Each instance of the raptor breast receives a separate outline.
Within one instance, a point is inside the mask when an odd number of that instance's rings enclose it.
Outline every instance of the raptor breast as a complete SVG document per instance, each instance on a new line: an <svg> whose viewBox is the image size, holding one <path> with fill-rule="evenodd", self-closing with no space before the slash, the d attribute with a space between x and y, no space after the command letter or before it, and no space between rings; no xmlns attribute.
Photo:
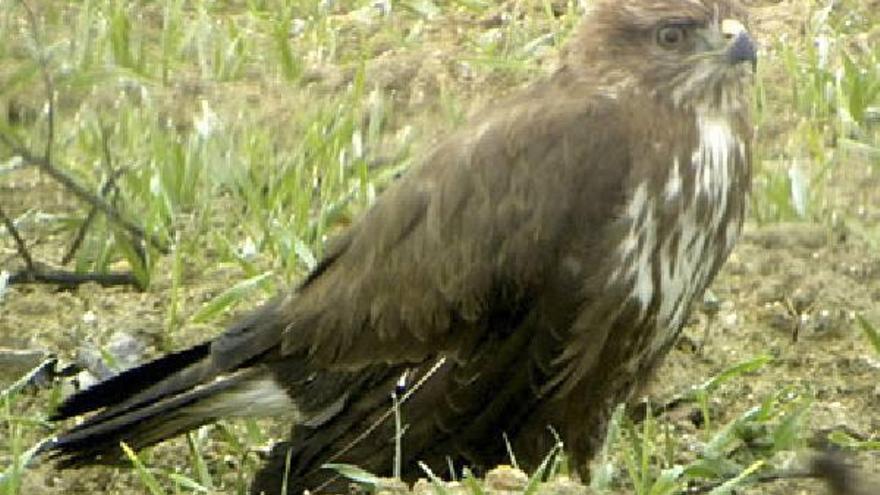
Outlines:
<svg viewBox="0 0 880 495"><path fill-rule="evenodd" d="M626 305L637 304L639 321L626 323L643 329L636 339L631 364L644 362L645 357L659 354L672 343L685 322L692 302L702 294L731 250L740 232L745 201L748 160L746 142L736 134L730 120L720 115L697 113L695 125L695 144L690 152L675 153L664 179L660 181L647 179L636 187L624 210L623 218L626 234L616 253L618 266L608 283L625 287Z"/></svg>

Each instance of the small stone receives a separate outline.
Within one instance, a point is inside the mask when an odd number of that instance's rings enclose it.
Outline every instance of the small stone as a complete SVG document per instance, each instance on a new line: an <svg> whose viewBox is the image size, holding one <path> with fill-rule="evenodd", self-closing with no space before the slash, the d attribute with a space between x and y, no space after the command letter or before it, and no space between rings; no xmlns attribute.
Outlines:
<svg viewBox="0 0 880 495"><path fill-rule="evenodd" d="M117 365L119 369L126 369L142 362L146 347L145 343L128 333L119 331L112 334L105 349L115 357Z"/></svg>
<svg viewBox="0 0 880 495"><path fill-rule="evenodd" d="M583 484L566 476L559 476L539 486L537 491L538 495L593 495L595 492Z"/></svg>
<svg viewBox="0 0 880 495"><path fill-rule="evenodd" d="M400 479L392 478L382 478L376 486L376 495L400 495L409 494L410 492L408 485Z"/></svg>
<svg viewBox="0 0 880 495"><path fill-rule="evenodd" d="M730 330L736 328L738 325L739 319L737 313L733 312L729 312L731 313L726 313L720 318L721 326L726 329Z"/></svg>
<svg viewBox="0 0 880 495"><path fill-rule="evenodd" d="M93 311L89 310L84 313L82 317L83 322L90 325L94 324L97 320L97 316L96 315Z"/></svg>
<svg viewBox="0 0 880 495"><path fill-rule="evenodd" d="M501 465L488 472L485 477L485 485L487 489L498 491L520 491L525 488L528 482L528 476L522 471L509 465Z"/></svg>
<svg viewBox="0 0 880 495"><path fill-rule="evenodd" d="M435 489L431 482L423 478L421 478L416 481L412 488L413 495L435 495Z"/></svg>

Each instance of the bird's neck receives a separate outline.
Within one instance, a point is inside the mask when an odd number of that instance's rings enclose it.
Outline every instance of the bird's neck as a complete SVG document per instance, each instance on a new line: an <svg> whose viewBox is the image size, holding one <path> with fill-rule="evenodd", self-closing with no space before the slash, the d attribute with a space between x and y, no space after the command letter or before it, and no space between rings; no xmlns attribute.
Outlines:
<svg viewBox="0 0 880 495"><path fill-rule="evenodd" d="M659 90L655 87L646 87L637 80L635 76L612 65L604 64L596 64L585 67L570 63L565 63L551 77L549 83L567 94L599 95L608 99L624 102L638 101L643 106L659 108L665 113L679 114L684 113L696 119L719 118L732 122L744 122L748 120L750 108L748 99L739 94L737 98L726 94L724 98L711 98L692 100L679 98L671 91Z"/></svg>

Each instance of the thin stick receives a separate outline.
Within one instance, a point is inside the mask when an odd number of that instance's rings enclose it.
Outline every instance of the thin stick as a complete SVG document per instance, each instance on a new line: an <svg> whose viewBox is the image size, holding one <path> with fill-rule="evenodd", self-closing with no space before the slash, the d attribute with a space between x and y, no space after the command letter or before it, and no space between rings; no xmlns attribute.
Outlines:
<svg viewBox="0 0 880 495"><path fill-rule="evenodd" d="M81 273L59 270L24 270L12 274L8 281L9 285L28 283L42 283L55 284L65 287L72 287L83 284L93 282L103 286L114 286L127 285L137 287L141 287L135 276L131 272L101 273L90 272L86 273Z"/></svg>
<svg viewBox="0 0 880 495"><path fill-rule="evenodd" d="M36 156L22 147L18 146L6 135L0 133L0 141L4 142L14 153L22 157L26 162L36 165L43 171L82 200L98 209L112 221L118 224L136 238L144 239L152 245L163 254L167 254L169 250L159 238L152 235L148 236L144 230L132 222L122 217L120 213L109 204L101 198L93 194L66 173L41 157Z"/></svg>
<svg viewBox="0 0 880 495"><path fill-rule="evenodd" d="M362 441L368 436L381 424L393 414L393 410L389 409L357 437L342 449L331 457L327 462L333 462L352 448ZM435 374L446 361L445 357L437 360L433 366L415 383L413 387L403 394L400 400L400 404L406 403L410 396L419 389L429 378Z"/></svg>
<svg viewBox="0 0 880 495"><path fill-rule="evenodd" d="M823 478L822 474L811 471L806 470L802 471L790 471L769 473L756 476L750 480L751 484L764 483L769 483L786 480L797 479L819 479ZM690 495L694 495L708 493L733 479L733 477L722 481L696 486L686 488L681 492Z"/></svg>
<svg viewBox="0 0 880 495"><path fill-rule="evenodd" d="M365 439L380 425L390 417L394 413L393 408L390 408L360 434L339 451L332 455L325 463L332 463ZM446 357L440 357L434 364L417 382L400 397L399 403L402 404L406 403L413 393L419 390L427 380L431 378L446 362ZM338 479L339 475L335 475L319 486L315 488L315 493L319 493L326 487Z"/></svg>
<svg viewBox="0 0 880 495"><path fill-rule="evenodd" d="M398 399L397 392L393 391L391 394L393 405L395 424L395 453L393 469L393 477L398 480L401 479L402 461L402 426L400 410L400 403Z"/></svg>
<svg viewBox="0 0 880 495"><path fill-rule="evenodd" d="M15 394L28 387L35 384L41 376L48 374L51 376L58 359L54 356L49 356L28 372L17 380L7 388L0 391L0 402L4 401Z"/></svg>
<svg viewBox="0 0 880 495"><path fill-rule="evenodd" d="M112 157L109 147L107 134L105 125L100 125L101 132L102 152L103 158L102 163L106 171L108 177L102 185L100 189L100 197L105 198L111 188L115 188L115 180L122 173L121 170L115 172L113 168ZM65 265L71 261L73 257L80 247L89 228L97 215L97 209L92 205L85 219L78 229L73 241L62 259L61 264Z"/></svg>
<svg viewBox="0 0 880 495"><path fill-rule="evenodd" d="M38 52L38 58L47 98L48 109L47 120L47 141L45 150L42 158L37 157L24 147L16 143L6 135L0 134L0 139L16 154L26 161L37 166L55 180L71 191L82 200L101 210L106 216L126 229L137 239L145 239L163 254L168 254L168 249L161 240L152 235L148 236L142 228L123 218L120 213L100 198L94 195L68 175L53 165L52 156L52 149L55 131L54 116L54 86L48 66L48 60L43 50L44 45L39 34L39 25L35 14L25 0L18 0L27 14L31 28L32 36Z"/></svg>
<svg viewBox="0 0 880 495"><path fill-rule="evenodd" d="M36 273L37 270L26 244L17 229L13 221L6 214L4 210L0 206L0 218L8 231L14 240L19 254L25 262L26 271L30 273Z"/></svg>
<svg viewBox="0 0 880 495"><path fill-rule="evenodd" d="M98 209L92 205L85 219L78 229L73 241L61 261L61 265L65 265L71 261L83 242L87 231L91 224L97 216ZM116 180L125 172L124 168L114 171L101 187L101 196L104 197L109 193L111 188L115 188ZM142 255L142 251L138 250L138 254ZM143 257L141 255L141 261L143 261Z"/></svg>
<svg viewBox="0 0 880 495"><path fill-rule="evenodd" d="M35 14L29 5L25 0L18 0L27 14L29 22L31 26L31 34L36 48L48 104L47 113L47 137L46 148L44 154L44 160L51 163L55 130L54 119L54 86L50 72L48 68L48 58L43 50L44 44L40 35L39 25Z"/></svg>

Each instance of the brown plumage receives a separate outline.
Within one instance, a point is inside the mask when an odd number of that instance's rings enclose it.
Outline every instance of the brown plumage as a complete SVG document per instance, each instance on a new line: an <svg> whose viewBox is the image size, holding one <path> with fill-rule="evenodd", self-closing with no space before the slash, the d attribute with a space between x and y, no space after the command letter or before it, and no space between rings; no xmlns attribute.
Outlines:
<svg viewBox="0 0 880 495"><path fill-rule="evenodd" d="M349 462L388 475L395 457L389 395L406 372L410 395L402 406L404 475L419 476L418 460L444 472L449 457L457 467L487 468L506 460L505 434L521 464L533 468L550 449L557 431L581 473L604 433L605 421L615 403L630 400L677 337L693 301L704 291L729 253L740 231L749 179L748 82L756 55L742 10L727 0L605 0L595 2L565 53L565 64L552 76L495 107L437 145L421 163L385 192L375 206L330 246L323 262L298 288L259 309L214 340L129 371L71 397L59 408L58 419L101 410L45 447L66 466L118 460L120 440L138 449L225 416L284 413L294 420L291 438L277 446L253 485L254 492L279 493L290 451L290 492L327 487L334 475L320 467L328 462Z"/></svg>

